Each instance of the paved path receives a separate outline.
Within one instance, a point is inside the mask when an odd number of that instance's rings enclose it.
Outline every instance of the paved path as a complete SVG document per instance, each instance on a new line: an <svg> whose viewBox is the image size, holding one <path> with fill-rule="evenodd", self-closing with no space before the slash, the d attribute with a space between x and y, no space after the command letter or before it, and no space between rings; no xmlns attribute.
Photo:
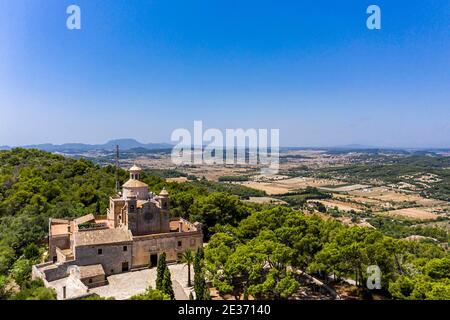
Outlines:
<svg viewBox="0 0 450 320"><path fill-rule="evenodd" d="M175 300L189 300L189 297L188 297L183 289L183 288L178 281L174 280L172 284L173 290L174 290Z"/></svg>
<svg viewBox="0 0 450 320"><path fill-rule="evenodd" d="M144 293L149 286L155 289L156 283L156 268L152 268L118 274L107 277L108 285L90 289L90 292L93 292L103 297L113 297L118 300L124 300L129 298L134 295ZM168 266L171 273L171 277L176 300L188 300L189 294L192 288L187 288L187 266L180 264L174 264ZM193 280L194 273L191 265L191 276Z"/></svg>
<svg viewBox="0 0 450 320"><path fill-rule="evenodd" d="M316 284L316 285L321 286L327 290L333 297L333 298L337 300L341 300L341 298L337 292L332 288L318 279L308 274L301 270L295 269L294 270L295 272L306 277Z"/></svg>

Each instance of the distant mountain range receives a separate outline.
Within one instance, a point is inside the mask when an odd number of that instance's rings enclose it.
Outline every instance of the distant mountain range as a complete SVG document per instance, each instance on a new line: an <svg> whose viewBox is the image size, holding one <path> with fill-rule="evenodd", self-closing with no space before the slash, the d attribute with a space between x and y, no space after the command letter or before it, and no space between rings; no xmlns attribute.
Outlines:
<svg viewBox="0 0 450 320"><path fill-rule="evenodd" d="M0 150L9 150L15 147L19 147L29 149L37 149L49 152L74 153L79 153L91 151L114 151L117 144L121 151L137 152L144 153L149 150L171 149L174 145L167 143L142 143L134 139L128 138L125 139L117 139L111 140L103 144L64 143L59 145L51 144L42 144L19 146L10 146L4 145L0 146ZM362 151L369 152L374 152L382 150L393 151L403 151L407 152L416 151L441 151L450 152L450 148L411 148L389 147L372 146L357 144L344 145L328 147L280 147L280 150L284 151L289 150L306 150L310 149L325 150L340 152Z"/></svg>
<svg viewBox="0 0 450 320"><path fill-rule="evenodd" d="M172 148L173 145L166 143L142 143L134 139L116 139L108 141L104 144L94 144L72 143L67 143L59 145L51 144L44 144L30 145L20 146L21 148L32 149L37 149L50 152L83 152L101 150L114 150L117 144L121 150L128 150L137 148L150 150L161 149L165 149ZM7 146L0 146L0 150L8 150L13 147Z"/></svg>

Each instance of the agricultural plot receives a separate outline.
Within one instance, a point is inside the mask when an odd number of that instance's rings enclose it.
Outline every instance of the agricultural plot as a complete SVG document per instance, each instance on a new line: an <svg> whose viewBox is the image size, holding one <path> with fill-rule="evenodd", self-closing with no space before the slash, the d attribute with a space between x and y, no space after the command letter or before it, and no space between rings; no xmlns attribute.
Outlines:
<svg viewBox="0 0 450 320"><path fill-rule="evenodd" d="M407 208L377 213L380 215L409 219L416 220L434 220L438 218L439 216L428 209L426 208L417 207L415 208Z"/></svg>
<svg viewBox="0 0 450 320"><path fill-rule="evenodd" d="M447 202L439 200L425 198L415 193L402 191L386 187L372 187L374 188L369 188L351 191L348 195L355 196L361 200L364 199L373 200L385 203L400 204L411 203L415 203L416 206L426 206L426 207L443 205L447 204Z"/></svg>
<svg viewBox="0 0 450 320"><path fill-rule="evenodd" d="M327 187L319 187L321 190L333 192L346 192L358 190L362 189L366 189L370 187L369 185L355 184L347 184L343 185L336 185L335 187L331 187L325 186Z"/></svg>
<svg viewBox="0 0 450 320"><path fill-rule="evenodd" d="M256 189L265 191L268 195L277 195L295 191L299 189L305 189L308 187L318 187L323 186L336 185L340 183L334 180L326 179L318 179L306 177L297 177L288 179L271 181L251 181L243 182L242 184L248 187Z"/></svg>

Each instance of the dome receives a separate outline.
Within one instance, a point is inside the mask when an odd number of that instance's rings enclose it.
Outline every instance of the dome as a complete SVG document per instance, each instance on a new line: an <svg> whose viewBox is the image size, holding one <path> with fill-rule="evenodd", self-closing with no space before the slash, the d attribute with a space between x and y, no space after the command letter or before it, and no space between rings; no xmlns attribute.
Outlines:
<svg viewBox="0 0 450 320"><path fill-rule="evenodd" d="M141 171L142 171L142 169L136 165L133 165L129 170L130 172Z"/></svg>
<svg viewBox="0 0 450 320"><path fill-rule="evenodd" d="M130 179L122 186L125 188L139 188L148 187L148 185L147 184L143 182L138 180Z"/></svg>
<svg viewBox="0 0 450 320"><path fill-rule="evenodd" d="M161 196L168 196L169 194L165 188L163 188L161 192L158 194Z"/></svg>

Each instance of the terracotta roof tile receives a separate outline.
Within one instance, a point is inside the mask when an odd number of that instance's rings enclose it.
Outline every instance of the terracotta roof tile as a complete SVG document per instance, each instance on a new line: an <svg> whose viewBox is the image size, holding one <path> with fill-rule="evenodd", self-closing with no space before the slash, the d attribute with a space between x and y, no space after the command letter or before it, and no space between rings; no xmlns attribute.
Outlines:
<svg viewBox="0 0 450 320"><path fill-rule="evenodd" d="M106 244L119 243L121 242L132 241L132 236L130 231L126 229L122 228L118 228L114 229L104 229L96 230L82 231L74 233L74 245L77 246L89 245Z"/></svg>
<svg viewBox="0 0 450 320"><path fill-rule="evenodd" d="M148 187L148 185L141 181L133 179L129 179L123 186L123 187L128 188Z"/></svg>

